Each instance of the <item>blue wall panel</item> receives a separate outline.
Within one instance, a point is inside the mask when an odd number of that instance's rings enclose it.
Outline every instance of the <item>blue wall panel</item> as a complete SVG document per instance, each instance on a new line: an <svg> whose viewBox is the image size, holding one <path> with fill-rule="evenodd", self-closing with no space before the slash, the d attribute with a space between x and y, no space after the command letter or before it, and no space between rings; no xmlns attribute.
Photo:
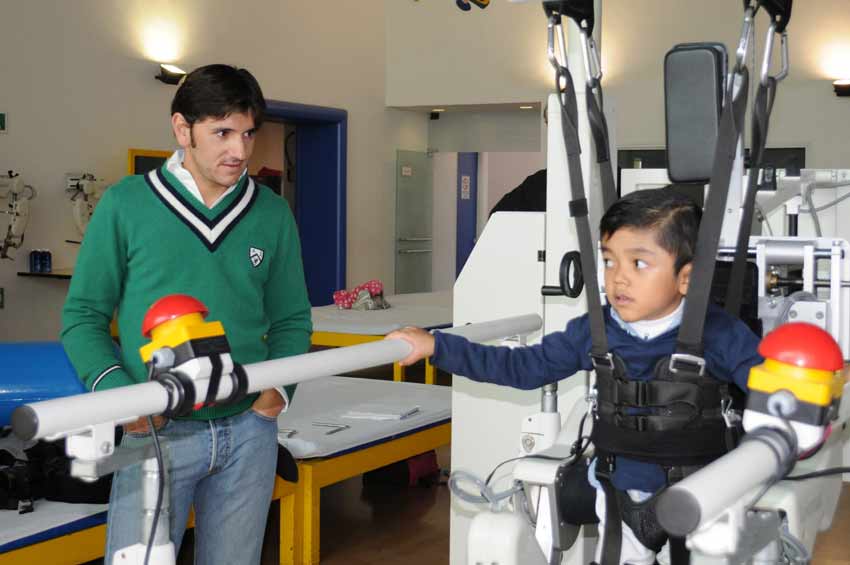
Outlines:
<svg viewBox="0 0 850 565"><path fill-rule="evenodd" d="M477 219L477 193L478 153L458 153L457 184L457 223L456 256L456 275L459 275L475 244Z"/></svg>

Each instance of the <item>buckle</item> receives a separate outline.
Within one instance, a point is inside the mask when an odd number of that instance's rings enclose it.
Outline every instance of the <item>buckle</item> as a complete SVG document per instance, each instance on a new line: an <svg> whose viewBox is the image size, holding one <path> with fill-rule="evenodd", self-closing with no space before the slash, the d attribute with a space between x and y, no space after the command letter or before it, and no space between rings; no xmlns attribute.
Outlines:
<svg viewBox="0 0 850 565"><path fill-rule="evenodd" d="M742 416L732 408L732 398L729 397L721 399L721 415L725 423L727 428L734 428L742 422Z"/></svg>
<svg viewBox="0 0 850 565"><path fill-rule="evenodd" d="M614 369L614 363L612 354L610 352L603 355L598 355L591 353L590 354L591 359L594 370L598 371L600 367L613 371Z"/></svg>
<svg viewBox="0 0 850 565"><path fill-rule="evenodd" d="M588 414L592 416L590 417L595 420L599 418L598 411L598 392L596 387L594 387L586 394L585 399L588 405Z"/></svg>
<svg viewBox="0 0 850 565"><path fill-rule="evenodd" d="M598 477L600 475L610 480L610 478L613 474L616 468L615 459L613 455L606 455L598 457L596 461L595 471Z"/></svg>
<svg viewBox="0 0 850 565"><path fill-rule="evenodd" d="M676 368L676 361L696 366L698 370L698 374L700 377L704 376L706 363L704 358L694 355L682 353L675 353L670 356L669 368L670 372L675 374L683 370L687 371L689 368Z"/></svg>
<svg viewBox="0 0 850 565"><path fill-rule="evenodd" d="M636 405L641 407L646 406L647 402L647 381L635 381L635 395Z"/></svg>

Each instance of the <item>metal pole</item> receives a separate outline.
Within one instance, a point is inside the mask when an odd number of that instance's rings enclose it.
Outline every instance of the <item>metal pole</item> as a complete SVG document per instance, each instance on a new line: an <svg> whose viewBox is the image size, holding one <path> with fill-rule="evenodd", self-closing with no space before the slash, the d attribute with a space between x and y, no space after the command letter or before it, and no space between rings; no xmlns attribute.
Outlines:
<svg viewBox="0 0 850 565"><path fill-rule="evenodd" d="M119 424L131 422L141 417L160 414L169 408L169 395L164 386L156 381L102 391L42 401L17 407L12 416L12 426L16 435L23 439L59 438L89 430L92 425L108 423ZM300 382L318 377L350 372L398 361L410 354L410 345L402 340L395 339L310 353L246 365L249 393ZM534 332L542 327L542 319L536 313L442 330L478 342ZM230 379L223 379L216 398L225 399L232 393ZM203 398L206 392L206 383L201 383L196 389L196 398Z"/></svg>

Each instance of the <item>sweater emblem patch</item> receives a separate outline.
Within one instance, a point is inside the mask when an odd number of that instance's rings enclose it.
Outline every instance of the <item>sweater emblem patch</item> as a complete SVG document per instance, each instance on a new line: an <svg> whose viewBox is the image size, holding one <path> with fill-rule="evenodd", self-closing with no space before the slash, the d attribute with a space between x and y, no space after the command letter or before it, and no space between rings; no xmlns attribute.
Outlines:
<svg viewBox="0 0 850 565"><path fill-rule="evenodd" d="M261 249L253 247L250 247L249 252L249 257L252 265L256 268L262 263L264 256L264 251Z"/></svg>

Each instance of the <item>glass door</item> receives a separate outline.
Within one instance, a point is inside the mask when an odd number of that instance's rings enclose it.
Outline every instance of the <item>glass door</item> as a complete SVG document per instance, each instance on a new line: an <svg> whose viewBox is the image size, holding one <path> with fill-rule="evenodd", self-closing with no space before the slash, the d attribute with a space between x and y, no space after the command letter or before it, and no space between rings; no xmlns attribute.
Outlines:
<svg viewBox="0 0 850 565"><path fill-rule="evenodd" d="M432 247L433 199L432 166L430 157L424 152L397 150L396 182L396 223L395 290L396 294L432 291Z"/></svg>

